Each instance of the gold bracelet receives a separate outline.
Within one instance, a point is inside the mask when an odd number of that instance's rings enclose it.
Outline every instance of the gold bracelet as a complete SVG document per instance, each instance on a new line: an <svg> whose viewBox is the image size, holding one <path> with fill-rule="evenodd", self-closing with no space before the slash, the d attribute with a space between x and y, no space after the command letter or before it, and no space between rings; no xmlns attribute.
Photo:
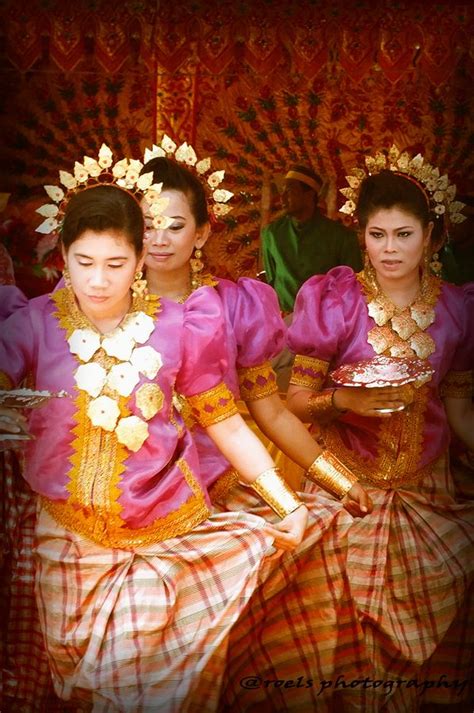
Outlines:
<svg viewBox="0 0 474 713"><path fill-rule="evenodd" d="M291 487L285 481L282 477L278 468L274 467L261 473L250 485L272 509L279 517L283 518L294 511L303 504Z"/></svg>
<svg viewBox="0 0 474 713"><path fill-rule="evenodd" d="M345 411L337 407L334 403L334 394L337 389L333 388L309 395L308 404L308 411L311 419L315 421L324 420L335 418Z"/></svg>
<svg viewBox="0 0 474 713"><path fill-rule="evenodd" d="M328 450L323 450L307 470L306 474L308 478L333 494L341 500L351 488L353 484L358 481L357 477L340 461Z"/></svg>

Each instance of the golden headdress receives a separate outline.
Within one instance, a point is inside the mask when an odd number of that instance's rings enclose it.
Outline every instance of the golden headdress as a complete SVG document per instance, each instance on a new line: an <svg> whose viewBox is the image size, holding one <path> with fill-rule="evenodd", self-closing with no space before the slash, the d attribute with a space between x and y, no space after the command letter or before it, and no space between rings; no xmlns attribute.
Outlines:
<svg viewBox="0 0 474 713"><path fill-rule="evenodd" d="M347 200L339 211L352 216L356 210L360 187L364 179L369 175L376 174L383 170L390 170L416 183L425 196L430 210L438 217L443 215L447 223L461 223L466 217L461 212L465 204L459 201L454 200L456 193L456 186L449 183L447 174L440 175L439 169L426 162L421 153L411 158L407 151L401 152L394 144L387 155L381 152L377 152L374 157L366 157L365 161L367 172L362 168L353 168L346 178L349 186L339 190Z"/></svg>
<svg viewBox="0 0 474 713"><path fill-rule="evenodd" d="M227 204L234 194L229 191L219 187L225 176L225 170L211 171L211 158L209 157L199 160L192 146L185 142L178 146L170 137L165 134L162 139L160 145L153 145L151 149L145 149L144 160L145 165L151 160L159 157L172 158L178 162L185 164L187 168L195 172L202 182L207 194L209 211L214 218L218 219L227 214L233 207Z"/></svg>
<svg viewBox="0 0 474 713"><path fill-rule="evenodd" d="M161 184L153 184L153 173L140 174L143 165L140 161L124 158L114 164L112 151L106 144L102 144L97 160L84 155L83 164L76 161L74 165L74 172L59 171L60 182L61 186L53 185L43 186L53 202L41 206L36 211L46 219L36 229L36 231L45 235L53 234L53 241L49 237L43 246L41 240L37 249L40 257L54 248L58 239L66 207L72 195L80 191L99 185L115 185L131 194L138 200L144 198L150 207L150 211L153 216L153 223L156 228L166 227L169 219L161 214L168 204L168 200L160 196L161 190Z"/></svg>

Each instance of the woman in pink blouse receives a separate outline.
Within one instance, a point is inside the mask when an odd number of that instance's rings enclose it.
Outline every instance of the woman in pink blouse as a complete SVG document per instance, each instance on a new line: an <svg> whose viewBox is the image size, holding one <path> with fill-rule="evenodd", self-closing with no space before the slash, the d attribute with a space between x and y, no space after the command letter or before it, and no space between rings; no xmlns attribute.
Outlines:
<svg viewBox="0 0 474 713"><path fill-rule="evenodd" d="M60 227L62 247L68 273L66 285L17 309L3 324L0 340L0 380L3 388L11 389L30 371L37 389L57 394L28 417L32 439L26 447L24 477L39 496L37 535L37 601L56 693L64 700L78 700L98 710L186 711L194 708L212 710L217 706L228 635L254 589L271 544L289 550L301 541L307 517L306 508L279 477L266 451L237 414L232 395L222 381L227 365L224 322L220 301L211 288L197 289L185 304L144 296L138 272L143 261L143 217L128 180L125 186L77 186L88 166L75 168L76 190L70 190ZM237 513L213 514L197 451L174 400L176 390L187 397L195 415L238 470L241 478L272 504L283 520L271 524L256 516ZM0 430L14 432L22 420L14 409L0 413ZM54 200L62 201L63 189L48 187ZM57 213L50 209L43 213L50 222ZM159 195L148 201L159 206Z"/></svg>

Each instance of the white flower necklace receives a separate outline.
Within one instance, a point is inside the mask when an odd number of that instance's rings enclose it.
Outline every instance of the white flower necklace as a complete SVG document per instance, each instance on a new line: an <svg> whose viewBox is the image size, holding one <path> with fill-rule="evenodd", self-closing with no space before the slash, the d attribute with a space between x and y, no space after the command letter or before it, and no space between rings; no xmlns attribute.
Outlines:
<svg viewBox="0 0 474 713"><path fill-rule="evenodd" d="M116 434L117 440L132 451L138 451L148 436L148 424L145 422L154 416L162 406L163 400L161 391L156 384L143 384L137 392L137 404L146 420L141 419L137 416L121 417L117 400L103 393L104 389L114 392L123 397L129 397L140 380L140 374L151 380L155 378L162 365L162 356L152 346L136 346L145 344L154 330L155 323L152 317L141 311L136 311L127 315L122 324L110 333L102 335L90 328L76 329L67 340L71 353L77 356L81 362L74 375L77 387L88 394L92 399L87 407L87 414L93 425ZM118 362L107 369L92 359L101 350Z"/></svg>

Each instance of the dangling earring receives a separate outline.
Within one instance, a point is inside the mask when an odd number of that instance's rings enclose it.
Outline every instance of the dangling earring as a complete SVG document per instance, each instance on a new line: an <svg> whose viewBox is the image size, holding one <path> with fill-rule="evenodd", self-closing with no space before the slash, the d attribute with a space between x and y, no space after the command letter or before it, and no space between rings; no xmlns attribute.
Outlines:
<svg viewBox="0 0 474 713"><path fill-rule="evenodd" d="M193 256L190 260L191 274L191 287L193 290L200 286L201 283L199 273L203 270L204 264L201 259L202 257L202 249L196 248Z"/></svg>
<svg viewBox="0 0 474 713"><path fill-rule="evenodd" d="M66 288L71 288L71 283L69 270L67 266L66 265L63 269L62 274L64 282Z"/></svg>
<svg viewBox="0 0 474 713"><path fill-rule="evenodd" d="M366 279L371 283L373 288L376 289L377 287L377 283L375 271L373 266L370 260L367 250L364 250L364 269L363 269Z"/></svg>
<svg viewBox="0 0 474 713"><path fill-rule="evenodd" d="M442 264L439 259L439 255L436 251L431 257L431 259L429 263L429 266L431 270L435 276L440 276L442 271Z"/></svg>
<svg viewBox="0 0 474 713"><path fill-rule="evenodd" d="M143 273L140 269L135 274L134 281L131 286L132 293L134 297L144 297L147 293L147 283L146 279L142 279L143 277Z"/></svg>

